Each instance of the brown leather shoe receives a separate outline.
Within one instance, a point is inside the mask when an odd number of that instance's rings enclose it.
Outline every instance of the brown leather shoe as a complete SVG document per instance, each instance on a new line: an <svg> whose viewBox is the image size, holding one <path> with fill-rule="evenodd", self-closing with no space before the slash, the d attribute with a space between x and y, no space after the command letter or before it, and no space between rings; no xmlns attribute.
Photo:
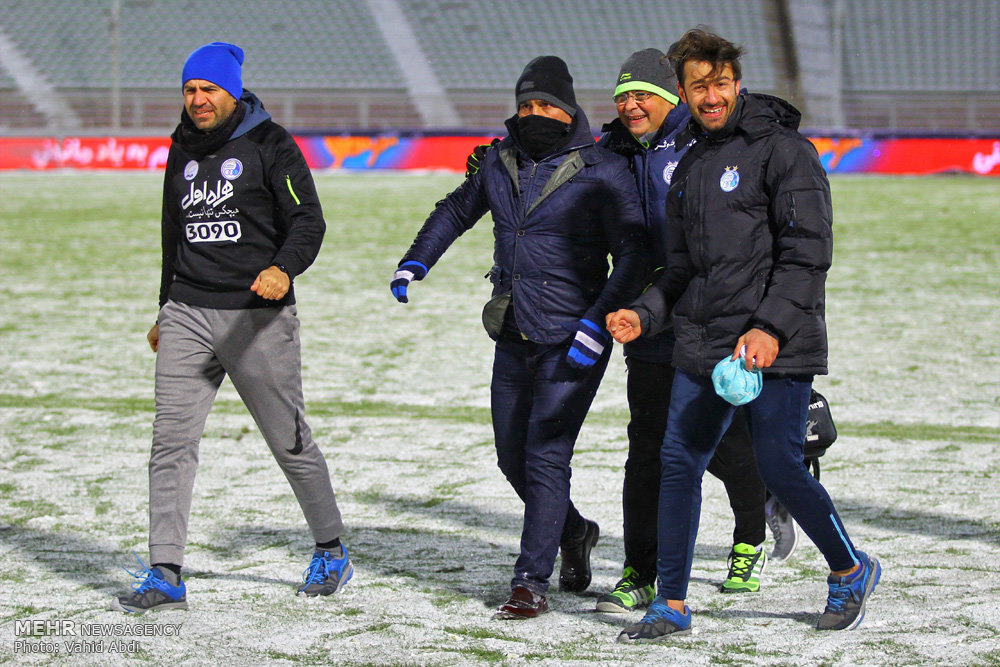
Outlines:
<svg viewBox="0 0 1000 667"><path fill-rule="evenodd" d="M522 619L533 618L548 611L546 596L535 593L523 586L514 587L508 600L503 604L499 606L493 618L499 620Z"/></svg>

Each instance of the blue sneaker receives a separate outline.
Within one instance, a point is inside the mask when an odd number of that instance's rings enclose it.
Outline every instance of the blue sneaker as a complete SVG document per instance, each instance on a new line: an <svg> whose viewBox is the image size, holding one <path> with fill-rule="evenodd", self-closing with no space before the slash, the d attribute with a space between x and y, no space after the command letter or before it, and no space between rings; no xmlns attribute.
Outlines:
<svg viewBox="0 0 1000 667"><path fill-rule="evenodd" d="M881 575L881 568L879 560L858 550L856 554L860 564L859 569L853 573L844 577L831 575L828 578L829 593L826 607L816 626L820 630L851 630L858 626L864 618L866 602L878 583Z"/></svg>
<svg viewBox="0 0 1000 667"><path fill-rule="evenodd" d="M645 615L638 623L625 628L619 635L617 639L618 643L653 643L663 640L670 635L690 635L691 615L690 609L685 605L683 614L668 606L666 598L656 597L650 606Z"/></svg>
<svg viewBox="0 0 1000 667"><path fill-rule="evenodd" d="M342 545L333 551L321 550L316 551L309 565L303 573L303 584L297 591L296 595L305 595L311 597L331 595L337 591L351 579L354 569L350 561L346 547Z"/></svg>
<svg viewBox="0 0 1000 667"><path fill-rule="evenodd" d="M171 573L165 573L158 567L148 568L137 555L133 553L138 561L141 569L135 572L123 567L127 573L140 580L132 584L133 592L127 595L113 597L109 610L138 614L151 610L164 609L187 609L186 594L186 586L178 575L176 585L167 580L175 576Z"/></svg>

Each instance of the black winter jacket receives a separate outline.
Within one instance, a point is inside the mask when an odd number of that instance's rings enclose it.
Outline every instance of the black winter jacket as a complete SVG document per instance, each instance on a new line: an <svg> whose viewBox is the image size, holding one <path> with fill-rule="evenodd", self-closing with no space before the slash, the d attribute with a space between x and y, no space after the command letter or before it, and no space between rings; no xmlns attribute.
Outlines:
<svg viewBox="0 0 1000 667"><path fill-rule="evenodd" d="M653 335L663 327L672 310L676 341L673 365L697 375L708 376L719 359L730 356L740 335L757 327L779 338L779 356L766 373L814 375L827 373L827 342L825 320L825 279L832 260L832 210L829 183L814 146L796 130L801 116L789 103L771 96L743 93L726 128L706 136L692 120L689 130L697 139L677 168L667 200L667 267L660 280L632 305L640 317L643 334Z"/></svg>
<svg viewBox="0 0 1000 667"><path fill-rule="evenodd" d="M291 135L273 121L258 98L246 90L238 103L245 106L245 117L222 148L199 159L185 153L178 139L180 128L173 134L165 170L162 219L162 274L159 301L161 308L168 298L195 306L223 309L278 307L296 303L292 287L282 300L268 301L249 290L260 271L272 265L282 265L291 279L307 270L318 254L325 231L325 222L310 170Z"/></svg>
<svg viewBox="0 0 1000 667"><path fill-rule="evenodd" d="M494 296L512 291L513 312L519 330L531 341L552 345L573 337L577 320L587 317L603 328L605 315L629 302L637 293L644 260L644 224L635 183L624 158L596 145L584 112L577 109L574 134L565 148L535 163L516 143L516 116L506 122L510 134L486 152L480 169L436 205L400 263L414 259L430 269L460 235L470 228L489 210L494 222L494 266L490 273ZM608 254L614 258L614 268L609 277Z"/></svg>

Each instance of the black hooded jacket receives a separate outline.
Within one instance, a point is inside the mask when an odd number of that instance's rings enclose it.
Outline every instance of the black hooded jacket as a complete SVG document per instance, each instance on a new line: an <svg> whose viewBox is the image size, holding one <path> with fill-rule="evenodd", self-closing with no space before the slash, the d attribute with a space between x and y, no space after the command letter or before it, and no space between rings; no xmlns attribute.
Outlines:
<svg viewBox="0 0 1000 667"><path fill-rule="evenodd" d="M697 375L708 376L719 359L731 356L739 336L756 327L778 338L780 349L776 361L764 372L791 375L827 374L827 341L825 319L825 279L832 260L832 210L829 183L814 146L796 130L801 116L790 104L772 96L742 93L725 129L705 135L693 120L687 131L697 139L677 168L667 199L667 267L660 279L631 306L639 314L643 335L654 335L665 326L672 312L676 338L673 365Z"/></svg>
<svg viewBox="0 0 1000 667"><path fill-rule="evenodd" d="M279 307L296 303L293 286L280 301L265 300L249 289L259 272L272 265L281 265L292 280L307 269L318 255L326 227L310 169L290 133L274 122L257 97L246 89L240 100L242 119L234 119L238 124L227 139L206 148L199 144L185 148L184 121L174 132L165 170L162 217L162 272L159 302L161 307L169 299L201 307L224 309Z"/></svg>

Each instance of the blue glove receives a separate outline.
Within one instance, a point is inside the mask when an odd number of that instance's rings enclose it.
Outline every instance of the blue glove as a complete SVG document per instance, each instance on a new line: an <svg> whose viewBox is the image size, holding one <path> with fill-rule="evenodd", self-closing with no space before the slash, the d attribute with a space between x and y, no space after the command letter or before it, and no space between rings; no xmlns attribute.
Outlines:
<svg viewBox="0 0 1000 667"><path fill-rule="evenodd" d="M760 394L762 387L762 375L759 370L747 371L745 367L745 347L737 359L732 359L728 356L717 363L712 373L713 385L717 394L732 405L738 406L748 403L753 400Z"/></svg>
<svg viewBox="0 0 1000 667"><path fill-rule="evenodd" d="M588 368L594 365L602 355L605 347L610 341L610 334L590 320L581 318L577 324L575 336L567 356L570 365L577 368Z"/></svg>
<svg viewBox="0 0 1000 667"><path fill-rule="evenodd" d="M424 278L428 271L427 267L420 262L411 260L401 264L394 274L390 286L391 291L394 297L401 303L408 303L407 290L408 284L412 281L418 281Z"/></svg>

